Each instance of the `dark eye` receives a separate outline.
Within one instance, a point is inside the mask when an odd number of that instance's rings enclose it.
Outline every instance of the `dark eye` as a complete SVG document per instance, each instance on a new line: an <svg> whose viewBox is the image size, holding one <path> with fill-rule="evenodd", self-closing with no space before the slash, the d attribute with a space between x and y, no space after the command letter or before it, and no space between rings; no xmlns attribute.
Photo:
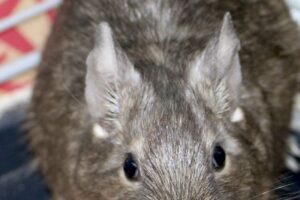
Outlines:
<svg viewBox="0 0 300 200"><path fill-rule="evenodd" d="M226 158L226 154L224 150L220 145L216 145L214 148L213 154L213 158L212 163L214 169L216 170L220 170L224 167Z"/></svg>
<svg viewBox="0 0 300 200"><path fill-rule="evenodd" d="M139 177L140 174L139 171L138 165L134 158L134 156L130 153L128 153L125 160L123 167L124 172L127 178L132 181L136 181Z"/></svg>

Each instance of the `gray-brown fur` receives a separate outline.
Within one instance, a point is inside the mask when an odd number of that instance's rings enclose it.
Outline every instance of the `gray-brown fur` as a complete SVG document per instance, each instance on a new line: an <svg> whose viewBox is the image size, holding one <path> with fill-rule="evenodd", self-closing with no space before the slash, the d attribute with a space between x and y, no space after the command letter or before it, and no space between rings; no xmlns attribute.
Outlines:
<svg viewBox="0 0 300 200"><path fill-rule="evenodd" d="M296 26L291 20L283 1L275 0L141 0L66 0L60 10L57 22L48 42L38 74L29 118L30 126L30 141L55 199L90 200L144 199L155 200L169 199L184 200L228 200L273 199L271 192L263 193L270 190L283 163L283 156L285 152L285 142L298 69L300 65L300 42ZM93 117L93 113L88 112L85 97L86 58L95 44L94 35L99 23L104 21L108 23L113 33L116 50L124 56L118 60L121 64L132 63L135 69L141 76L141 82L137 84L122 84L116 92L120 112L107 112L99 119ZM237 102L231 94L224 93L229 109L222 110L221 100L216 97L214 85L218 85L219 77L204 76L209 80L190 84L189 75L194 60L198 58L211 40L219 34L225 12L230 12L237 35L241 43L240 57L242 77L242 82ZM132 152L137 158L141 171L141 180L133 183L122 178L122 166L127 152ZM228 167L224 173L214 172L211 166L211 156L214 143L230 147L227 153ZM240 123L230 123L229 116L232 106L241 106L246 118ZM107 139L94 138L91 131L93 123L97 123L110 133ZM237 146L235 151L231 145Z"/></svg>

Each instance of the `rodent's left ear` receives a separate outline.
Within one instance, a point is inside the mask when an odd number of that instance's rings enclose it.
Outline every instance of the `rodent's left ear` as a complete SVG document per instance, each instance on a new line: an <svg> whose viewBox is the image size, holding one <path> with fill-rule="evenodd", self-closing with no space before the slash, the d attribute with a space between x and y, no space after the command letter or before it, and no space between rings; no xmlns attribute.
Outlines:
<svg viewBox="0 0 300 200"><path fill-rule="evenodd" d="M140 80L140 74L134 69L133 65L119 46L115 44L111 28L106 22L101 22L96 32L94 49L89 54L86 62L87 64L87 69L85 83L85 96L89 112L96 121L106 121L113 122L117 120L120 109L119 100L121 91L125 88L138 84Z"/></svg>
<svg viewBox="0 0 300 200"><path fill-rule="evenodd" d="M229 94L233 99L231 99L233 104L237 105L239 98L239 92L242 79L241 74L241 68L239 56L240 42L235 31L230 13L226 13L223 19L223 21L216 48L215 50L217 54L217 60L218 64L217 64L219 76L221 77L225 83L228 90Z"/></svg>
<svg viewBox="0 0 300 200"><path fill-rule="evenodd" d="M230 13L226 13L223 19L222 25L213 38L208 43L205 49L200 56L197 56L196 61L191 65L191 69L189 72L189 78L192 85L199 89L199 91L206 101L213 102L211 106L213 110L219 113L235 109L238 103L240 86L242 78L241 75L241 69L239 57L240 43L235 31L232 21ZM207 90L213 90L211 91L205 91Z"/></svg>

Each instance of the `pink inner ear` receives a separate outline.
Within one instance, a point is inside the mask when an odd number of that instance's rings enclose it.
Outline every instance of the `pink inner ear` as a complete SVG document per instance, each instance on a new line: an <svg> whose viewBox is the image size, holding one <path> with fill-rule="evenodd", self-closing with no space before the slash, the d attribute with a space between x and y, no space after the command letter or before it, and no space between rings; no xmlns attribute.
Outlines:
<svg viewBox="0 0 300 200"><path fill-rule="evenodd" d="M218 56L217 60L219 69L219 76L224 79L225 79L227 83L227 87L234 101L238 100L239 90L240 86L242 77L241 76L241 69L239 57L238 52L240 48L240 42L235 31L231 17L230 13L226 13L224 17L220 33L218 43L217 41L216 51L218 52Z"/></svg>
<svg viewBox="0 0 300 200"><path fill-rule="evenodd" d="M215 113L224 113L233 112L238 104L240 88L242 78L241 75L241 69L238 51L240 47L240 43L237 37L229 14L226 14L223 21L221 29L218 36L211 38L203 52L191 66L189 73L189 77L191 85L199 90L199 92Z"/></svg>
<svg viewBox="0 0 300 200"><path fill-rule="evenodd" d="M94 118L98 119L102 117L110 110L112 106L117 106L108 102L117 102L112 98L117 95L112 95L109 93L113 93L118 72L117 69L117 64L116 55L111 29L107 23L100 23L97 32L96 30L95 41L96 43L94 48L89 54L86 62L87 64L86 85L85 90L85 94L86 100L90 113Z"/></svg>
<svg viewBox="0 0 300 200"><path fill-rule="evenodd" d="M216 50L218 53L218 59L220 64L223 68L225 73L230 69L225 69L231 66L232 65L235 59L236 55L240 48L240 42L238 38L235 30L233 24L230 13L226 13L223 19L223 20L218 40Z"/></svg>
<svg viewBox="0 0 300 200"><path fill-rule="evenodd" d="M110 27L107 23L103 22L99 25L97 32L96 30L95 47L89 54L86 61L87 65L85 95L86 101L91 115L96 119L102 118L109 113L114 113L120 110L118 101L119 97L119 90L128 87L130 87L135 84L140 80L139 75L134 69L133 66L128 59L125 53L120 50L122 49L117 49L113 39L112 31Z"/></svg>

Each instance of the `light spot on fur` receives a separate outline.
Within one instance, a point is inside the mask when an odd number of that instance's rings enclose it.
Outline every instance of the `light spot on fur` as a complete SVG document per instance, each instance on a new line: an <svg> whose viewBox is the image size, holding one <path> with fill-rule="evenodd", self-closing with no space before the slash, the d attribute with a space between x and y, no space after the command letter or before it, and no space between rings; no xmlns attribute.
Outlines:
<svg viewBox="0 0 300 200"><path fill-rule="evenodd" d="M297 138L293 137L289 137L288 141L289 147L290 152L291 154L299 157L300 155L300 148L297 141Z"/></svg>
<svg viewBox="0 0 300 200"><path fill-rule="evenodd" d="M242 153L242 151L240 145L236 139L228 135L224 136L226 137L224 144L224 148L227 150L225 151L233 155L238 155Z"/></svg>
<svg viewBox="0 0 300 200"><path fill-rule="evenodd" d="M156 64L161 65L165 63L165 56L162 50L155 45L150 45L148 49L149 52L148 52L153 58L156 63Z"/></svg>
<svg viewBox="0 0 300 200"><path fill-rule="evenodd" d="M296 160L292 157L288 156L286 160L286 165L288 168L289 169L294 172L299 172L299 166Z"/></svg>
<svg viewBox="0 0 300 200"><path fill-rule="evenodd" d="M99 125L98 124L94 124L93 129L93 134L96 138L103 139L108 137L109 136L107 132Z"/></svg>
<svg viewBox="0 0 300 200"><path fill-rule="evenodd" d="M143 151L144 139L142 138L136 138L138 139L134 139L130 144L130 151L136 155L137 155L137 159L138 159L144 156L142 155L144 154Z"/></svg>
<svg viewBox="0 0 300 200"><path fill-rule="evenodd" d="M244 114L243 110L239 107L237 108L236 109L232 114L231 117L231 122L235 123L240 122L244 120Z"/></svg>

